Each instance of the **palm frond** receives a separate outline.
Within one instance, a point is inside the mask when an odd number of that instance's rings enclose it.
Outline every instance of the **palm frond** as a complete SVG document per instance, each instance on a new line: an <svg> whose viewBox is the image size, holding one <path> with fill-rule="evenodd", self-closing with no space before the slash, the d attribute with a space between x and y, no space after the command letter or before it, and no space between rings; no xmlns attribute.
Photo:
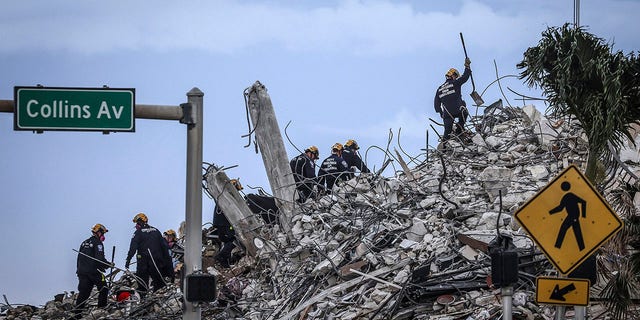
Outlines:
<svg viewBox="0 0 640 320"><path fill-rule="evenodd" d="M628 259L621 259L612 263L617 264L610 270L616 270L608 274L607 282L600 294L606 300L605 305L613 318L622 320L634 318L635 314L630 307L633 304L632 297L639 292L638 280L634 269Z"/></svg>

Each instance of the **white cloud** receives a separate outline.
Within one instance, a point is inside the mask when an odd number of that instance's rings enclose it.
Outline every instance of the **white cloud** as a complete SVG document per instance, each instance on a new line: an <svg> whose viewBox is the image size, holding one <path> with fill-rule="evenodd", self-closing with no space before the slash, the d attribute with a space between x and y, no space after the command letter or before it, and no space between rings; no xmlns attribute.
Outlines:
<svg viewBox="0 0 640 320"><path fill-rule="evenodd" d="M257 47L262 44L280 46L295 51L318 51L339 52L357 55L366 54L391 54L422 51L458 50L460 45L454 39L461 30L467 35L467 41L476 48L482 47L488 50L507 50L531 42L532 30L545 29L544 23L557 24L571 19L570 13L559 10L548 10L556 1L547 4L544 11L533 5L524 11L507 10L511 5L506 4L504 9L491 7L492 2L468 0L459 8L419 10L413 2L352 0L339 2L336 6L287 7L273 3L268 5L235 1L156 1L151 3L131 1L67 1L57 0L43 4L26 1L15 1L0 14L0 28L4 30L2 52L13 52L24 50L57 50L90 53L118 50L150 50L197 49L211 52L228 53ZM618 2L618 7L623 10L637 4Z"/></svg>

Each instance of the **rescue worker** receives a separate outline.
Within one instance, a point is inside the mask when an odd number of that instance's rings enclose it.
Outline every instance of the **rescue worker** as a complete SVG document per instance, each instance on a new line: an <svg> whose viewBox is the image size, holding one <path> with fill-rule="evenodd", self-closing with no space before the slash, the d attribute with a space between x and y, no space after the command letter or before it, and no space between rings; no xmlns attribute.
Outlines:
<svg viewBox="0 0 640 320"><path fill-rule="evenodd" d="M154 292L160 289L167 285L162 277L173 277L173 267L167 243L158 229L149 225L147 216L143 213L139 213L134 216L133 220L136 229L131 240L130 245L125 264L125 269L129 268L132 256L136 255L137 262L136 273L138 284L138 290L141 297L145 296L149 287L149 277L152 281L151 284Z"/></svg>
<svg viewBox="0 0 640 320"><path fill-rule="evenodd" d="M343 145L339 143L335 143L332 147L332 154L323 161L318 172L318 176L320 185L326 185L327 192L330 192L337 181L343 181L348 180L350 176L350 172L347 164L342 157Z"/></svg>
<svg viewBox="0 0 640 320"><path fill-rule="evenodd" d="M317 146L310 146L309 148L305 149L303 153L293 158L290 162L290 166L293 173L296 184L296 188L298 193L298 197L297 201L300 203L304 202L313 195L313 189L316 182L316 174L315 170L316 166L315 160L319 159L319 152Z"/></svg>
<svg viewBox="0 0 640 320"><path fill-rule="evenodd" d="M351 173L350 178L354 177L354 174L356 169L362 173L369 173L370 171L363 161L358 153L359 147L356 141L352 139L350 139L344 144L344 148L342 153L342 157L345 161Z"/></svg>
<svg viewBox="0 0 640 320"><path fill-rule="evenodd" d="M231 264L231 253L236 246L233 242L236 240L235 233L231 224L217 204L214 209L213 226L216 227L218 237L222 244L220 249L214 258L222 267L229 268ZM238 191L242 190L243 188L238 179L231 179L230 182Z"/></svg>
<svg viewBox="0 0 640 320"><path fill-rule="evenodd" d="M76 301L76 305L74 318L79 319L82 312L86 307L86 302L90 296L92 290L95 285L98 292L98 307L104 307L107 305L108 289L103 272L112 264L105 259L103 242L105 239L105 235L108 231L104 225L100 224L96 224L91 228L92 236L81 243L77 259L77 274L79 282L78 285L78 295Z"/></svg>
<svg viewBox="0 0 640 320"><path fill-rule="evenodd" d="M442 139L442 143L448 141L453 130L454 120L458 120L457 126L460 128L459 133L463 130L466 120L467 111L461 96L461 87L469 78L471 74L470 64L471 62L469 58L465 58L465 70L461 77L459 73L455 68L449 69L445 75L446 80L443 84L439 86L436 92L434 100L434 106L435 110L442 117L444 124L444 131Z"/></svg>
<svg viewBox="0 0 640 320"><path fill-rule="evenodd" d="M163 233L165 239L169 248L169 253L172 259L172 264L174 275L175 279L175 274L179 272L183 262L184 253L184 249L177 243L177 234L173 229L169 229Z"/></svg>

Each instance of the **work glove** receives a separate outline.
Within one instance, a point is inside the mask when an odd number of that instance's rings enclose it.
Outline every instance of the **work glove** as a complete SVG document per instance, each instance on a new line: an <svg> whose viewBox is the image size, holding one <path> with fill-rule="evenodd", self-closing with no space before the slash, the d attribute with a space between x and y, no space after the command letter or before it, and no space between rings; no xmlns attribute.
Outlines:
<svg viewBox="0 0 640 320"><path fill-rule="evenodd" d="M464 64L465 68L469 68L471 63L471 60L467 57L466 59L465 57L465 62Z"/></svg>
<svg viewBox="0 0 640 320"><path fill-rule="evenodd" d="M125 265L125 269L129 269L130 264L130 260L126 260Z"/></svg>

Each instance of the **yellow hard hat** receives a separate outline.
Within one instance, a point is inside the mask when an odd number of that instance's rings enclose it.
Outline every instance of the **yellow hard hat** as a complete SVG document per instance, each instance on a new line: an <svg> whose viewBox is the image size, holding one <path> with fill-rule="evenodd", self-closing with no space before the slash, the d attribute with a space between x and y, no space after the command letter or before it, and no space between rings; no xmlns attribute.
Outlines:
<svg viewBox="0 0 640 320"><path fill-rule="evenodd" d="M356 141L352 139L349 139L345 144L345 146L351 148L358 151L359 147Z"/></svg>
<svg viewBox="0 0 640 320"><path fill-rule="evenodd" d="M172 229L170 229L164 232L165 237L166 236L169 236L173 238L173 239L177 239L177 235L175 231Z"/></svg>
<svg viewBox="0 0 640 320"><path fill-rule="evenodd" d="M91 231L94 233L101 231L103 234L108 232L107 228L104 225L100 224L96 224L92 227Z"/></svg>
<svg viewBox="0 0 640 320"><path fill-rule="evenodd" d="M148 223L148 219L146 215L143 213L139 213L134 216L133 221L134 223L138 223L140 220L143 223Z"/></svg>
<svg viewBox="0 0 640 320"><path fill-rule="evenodd" d="M450 68L445 75L447 77L451 77L455 75L457 77L461 76L460 75L457 69L453 68Z"/></svg>
<svg viewBox="0 0 640 320"><path fill-rule="evenodd" d="M243 187L240 182L239 179L231 179L230 181L232 185L237 189L235 190L242 190L243 188Z"/></svg>
<svg viewBox="0 0 640 320"><path fill-rule="evenodd" d="M343 145L340 143L335 143L332 147L332 151L336 150L337 151L342 151L343 149Z"/></svg>
<svg viewBox="0 0 640 320"><path fill-rule="evenodd" d="M317 147L315 146L311 146L304 151L306 152L310 152L316 156L317 157L319 157L319 151Z"/></svg>

